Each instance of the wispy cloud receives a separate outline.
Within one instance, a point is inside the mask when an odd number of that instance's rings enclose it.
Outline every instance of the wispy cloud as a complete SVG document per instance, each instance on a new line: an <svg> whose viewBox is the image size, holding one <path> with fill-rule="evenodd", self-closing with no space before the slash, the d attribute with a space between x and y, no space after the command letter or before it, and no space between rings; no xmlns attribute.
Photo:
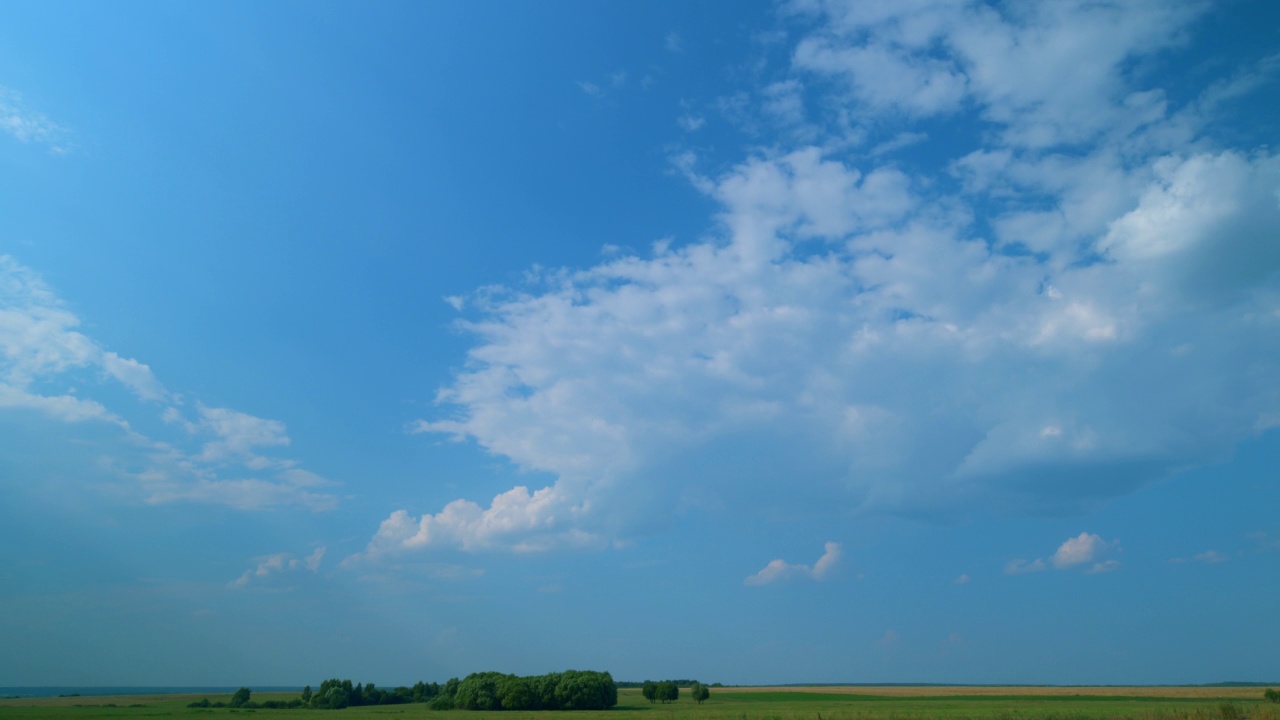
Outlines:
<svg viewBox="0 0 1280 720"><path fill-rule="evenodd" d="M664 39L664 49L670 53L681 53L684 49L684 42L681 34L675 31L672 31L667 33Z"/></svg>
<svg viewBox="0 0 1280 720"><path fill-rule="evenodd" d="M1042 571L1047 569L1047 564L1040 558L1029 562L1023 559L1015 559L1006 564L1005 569L1005 573L1011 575L1023 574Z"/></svg>
<svg viewBox="0 0 1280 720"><path fill-rule="evenodd" d="M57 155L65 154L71 151L71 132L66 128L51 120L41 113L27 107L21 95L0 85L0 130L23 143L32 143L46 146L50 153Z"/></svg>
<svg viewBox="0 0 1280 720"><path fill-rule="evenodd" d="M822 580L836 567L840 560L842 551L839 542L827 542L824 547L824 554L812 565L788 563L781 559L774 559L758 572L746 578L744 584L750 586L764 585L797 578Z"/></svg>
<svg viewBox="0 0 1280 720"><path fill-rule="evenodd" d="M209 503L245 509L299 505L316 510L333 508L336 497L316 490L332 483L298 467L295 460L265 455L264 450L289 444L284 424L231 409L209 407L197 402L193 418L183 397L165 387L147 364L112 352L78 330L80 321L34 271L0 254L0 409L32 412L59 423L102 422L120 429L113 456L101 463L132 483L135 492L151 504L181 501ZM93 395L111 381L120 384L142 402L142 411L150 411L183 430L177 438L159 439L139 433L126 416L140 411L136 408L111 407ZM63 393L50 393L46 387L75 387ZM199 444L200 450L183 449L193 442Z"/></svg>
<svg viewBox="0 0 1280 720"><path fill-rule="evenodd" d="M264 581L271 576L300 570L304 569L313 573L318 572L321 563L326 551L325 547L321 546L316 548L311 554L304 558L300 559L289 553L279 553L255 558L255 566L247 570L235 580L228 584L230 588L243 588L254 582Z"/></svg>
<svg viewBox="0 0 1280 720"><path fill-rule="evenodd" d="M1191 562L1206 564L1217 564L1226 562L1231 558L1227 555L1215 550L1209 550L1194 555L1189 558L1185 557L1179 557L1171 559L1170 562L1176 564Z"/></svg>

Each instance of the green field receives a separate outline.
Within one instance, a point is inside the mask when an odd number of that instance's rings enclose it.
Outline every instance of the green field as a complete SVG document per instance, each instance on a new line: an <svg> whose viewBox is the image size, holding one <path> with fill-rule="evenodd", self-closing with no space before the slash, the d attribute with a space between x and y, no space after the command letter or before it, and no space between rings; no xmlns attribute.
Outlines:
<svg viewBox="0 0 1280 720"><path fill-rule="evenodd" d="M710 701L700 706L687 699L669 705L651 705L641 697L638 689L620 689L618 707L602 712L505 712L431 711L424 705L398 705L348 708L343 710L195 709L185 705L206 696L186 695L57 698L0 700L0 720L34 720L111 718L134 719L187 718L195 720L235 717L352 720L363 718L449 720L772 720L1042 720L1280 720L1280 705L1262 701L1263 688L1028 688L857 687L851 688L713 689ZM253 700L289 700L293 694L254 693ZM211 701L229 701L228 696L208 696Z"/></svg>

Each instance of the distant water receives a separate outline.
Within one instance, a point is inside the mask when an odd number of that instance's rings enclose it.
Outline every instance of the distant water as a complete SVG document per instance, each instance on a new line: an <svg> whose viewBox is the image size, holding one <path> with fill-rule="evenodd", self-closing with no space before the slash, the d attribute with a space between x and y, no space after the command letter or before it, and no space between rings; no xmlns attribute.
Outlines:
<svg viewBox="0 0 1280 720"><path fill-rule="evenodd" d="M177 694L230 694L238 690L238 686L221 687L201 686L186 687L126 686L88 687L62 686L51 686L49 687L0 687L0 697L52 697L72 695L88 696L154 695ZM253 692L300 692L302 688L294 686L249 686Z"/></svg>

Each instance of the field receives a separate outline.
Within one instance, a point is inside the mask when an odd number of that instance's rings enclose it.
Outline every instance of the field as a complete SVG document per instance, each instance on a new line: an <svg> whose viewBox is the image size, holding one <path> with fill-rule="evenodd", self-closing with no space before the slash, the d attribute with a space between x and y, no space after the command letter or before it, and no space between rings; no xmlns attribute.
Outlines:
<svg viewBox="0 0 1280 720"><path fill-rule="evenodd" d="M565 713L432 711L420 704L351 708L343 710L193 709L185 706L204 695L172 695L52 698L0 700L0 720L88 720L92 719L155 720L170 718L205 720L251 715L257 719L335 720L735 720L1043 720L1280 720L1280 705L1262 701L1262 687L952 687L861 686L851 687L762 688L715 688L709 701L700 706L687 699L668 705L651 705L640 696L638 688L619 690L619 706L610 711ZM254 693L253 700L289 700L295 695L284 693ZM212 696L210 701L228 701L231 696Z"/></svg>

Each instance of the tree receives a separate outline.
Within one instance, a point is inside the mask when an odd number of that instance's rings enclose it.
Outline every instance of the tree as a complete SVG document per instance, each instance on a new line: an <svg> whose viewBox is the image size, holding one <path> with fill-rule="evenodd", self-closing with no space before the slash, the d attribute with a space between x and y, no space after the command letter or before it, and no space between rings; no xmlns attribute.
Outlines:
<svg viewBox="0 0 1280 720"><path fill-rule="evenodd" d="M656 695L657 699L664 704L677 701L679 697L679 686L673 681L664 681L657 684Z"/></svg>
<svg viewBox="0 0 1280 720"><path fill-rule="evenodd" d="M301 700L304 705L309 705L313 694L311 686L307 684L304 688L301 695Z"/></svg>
<svg viewBox="0 0 1280 720"><path fill-rule="evenodd" d="M229 704L229 707L234 708L238 708L242 707L248 703L251 695L251 690L246 687L241 687L234 694Z"/></svg>
<svg viewBox="0 0 1280 720"><path fill-rule="evenodd" d="M1280 691L1269 688L1264 693L1264 698L1268 701L1274 703L1280 703Z"/></svg>
<svg viewBox="0 0 1280 720"><path fill-rule="evenodd" d="M693 700L699 704L701 704L709 698L710 693L708 687L699 682L694 682L690 688L690 694Z"/></svg>
<svg viewBox="0 0 1280 720"><path fill-rule="evenodd" d="M642 696L651 703L655 703L657 695L657 683L649 680L645 680L642 686Z"/></svg>

